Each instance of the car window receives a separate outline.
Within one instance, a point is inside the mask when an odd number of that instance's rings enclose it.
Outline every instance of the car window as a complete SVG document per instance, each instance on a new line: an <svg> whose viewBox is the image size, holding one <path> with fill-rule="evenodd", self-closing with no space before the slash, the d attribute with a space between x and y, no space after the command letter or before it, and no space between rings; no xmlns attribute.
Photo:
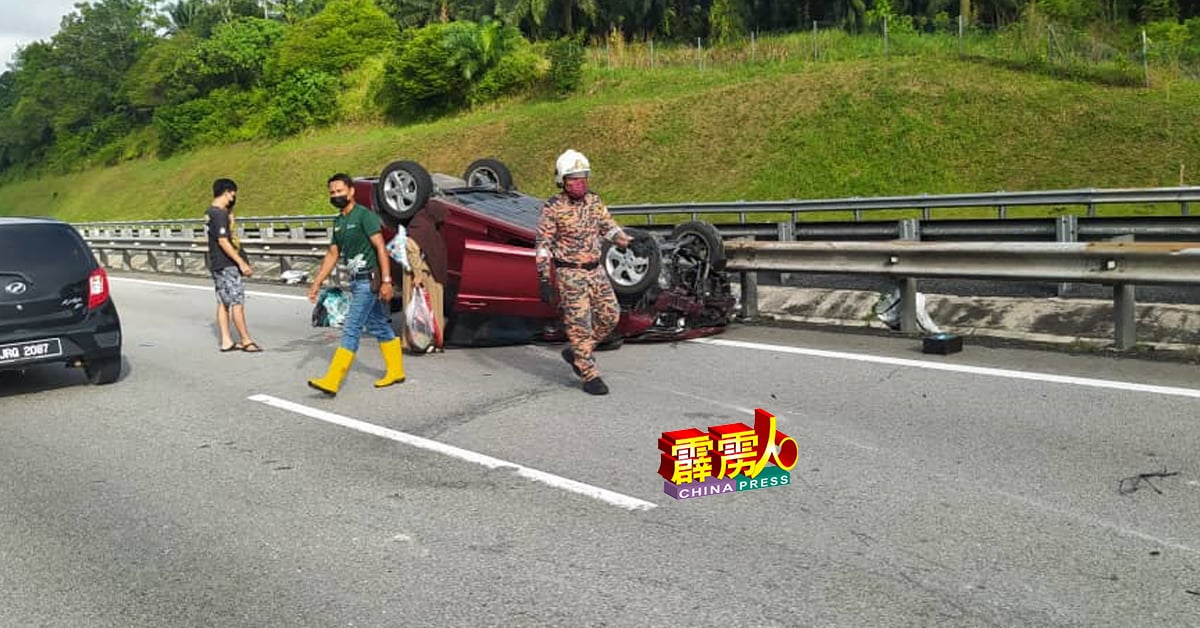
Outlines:
<svg viewBox="0 0 1200 628"><path fill-rule="evenodd" d="M18 224L0 226L0 273L18 272L53 281L65 281L78 279L81 272L85 272L92 267L94 260L90 251L80 240L78 236L70 227L50 224Z"/></svg>

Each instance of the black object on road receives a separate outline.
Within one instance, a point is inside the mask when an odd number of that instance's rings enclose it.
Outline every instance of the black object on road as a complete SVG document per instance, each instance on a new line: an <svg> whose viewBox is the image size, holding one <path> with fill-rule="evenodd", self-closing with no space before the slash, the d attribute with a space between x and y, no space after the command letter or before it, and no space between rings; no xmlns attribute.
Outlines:
<svg viewBox="0 0 1200 628"><path fill-rule="evenodd" d="M945 355L962 351L963 345L961 337L955 334L943 333L939 333L923 338L923 353L929 353Z"/></svg>

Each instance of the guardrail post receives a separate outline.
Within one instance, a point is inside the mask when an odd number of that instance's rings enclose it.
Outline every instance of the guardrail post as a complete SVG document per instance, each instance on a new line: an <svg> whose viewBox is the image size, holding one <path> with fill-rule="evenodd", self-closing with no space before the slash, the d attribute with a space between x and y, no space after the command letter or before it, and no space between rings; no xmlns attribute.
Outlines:
<svg viewBox="0 0 1200 628"><path fill-rule="evenodd" d="M304 226L295 226L290 229L290 238L294 240L302 240L306 239L305 228Z"/></svg>
<svg viewBox="0 0 1200 628"><path fill-rule="evenodd" d="M1189 216L1189 205L1188 201L1181 201L1181 216Z"/></svg>
<svg viewBox="0 0 1200 628"><path fill-rule="evenodd" d="M752 320L758 316L758 303L757 296L758 279L757 272L753 271L746 271L741 273L741 317L744 321L748 321Z"/></svg>
<svg viewBox="0 0 1200 628"><path fill-rule="evenodd" d="M911 333L919 331L919 326L917 314L917 301L918 283L915 278L903 278L899 280L901 293L901 333ZM920 241L920 221L915 219L900 220L899 229L899 240Z"/></svg>
<svg viewBox="0 0 1200 628"><path fill-rule="evenodd" d="M795 226L794 222L777 223L778 235L778 241L783 242L795 241ZM790 278L792 273L784 272L780 272L780 285L785 287Z"/></svg>
<svg viewBox="0 0 1200 628"><path fill-rule="evenodd" d="M1125 351L1133 348L1136 343L1136 308L1135 285L1125 283L1113 284L1114 306L1114 335L1115 345L1118 350ZM1113 242L1134 242L1134 235L1125 235L1112 238Z"/></svg>
<svg viewBox="0 0 1200 628"><path fill-rule="evenodd" d="M1061 243L1072 243L1078 241L1078 220L1076 215L1064 215L1056 217L1055 222L1055 241ZM1072 283L1058 283L1056 289L1057 296L1063 297L1074 288Z"/></svg>

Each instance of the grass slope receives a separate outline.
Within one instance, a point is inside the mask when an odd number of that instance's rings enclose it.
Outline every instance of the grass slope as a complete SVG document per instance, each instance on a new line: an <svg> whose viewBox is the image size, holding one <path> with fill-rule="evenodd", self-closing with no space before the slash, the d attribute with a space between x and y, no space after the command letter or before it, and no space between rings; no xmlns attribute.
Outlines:
<svg viewBox="0 0 1200 628"><path fill-rule="evenodd" d="M811 198L1066 188L1170 186L1195 181L1200 168L1200 84L1184 82L1144 89L1065 81L982 63L942 59L897 58L734 67L725 69L593 70L582 93L564 101L510 102L432 123L406 127L348 126L318 131L277 143L258 142L205 149L163 160L145 160L97 170L0 186L0 214L56 216L70 221L195 217L203 213L214 177L230 176L240 183L239 215L329 214L323 183L335 170L370 176L394 159L415 159L431 170L459 174L474 158L496 156L509 164L522 190L541 196L553 193L553 159L568 146L585 152L593 161L594 186L611 204Z"/></svg>

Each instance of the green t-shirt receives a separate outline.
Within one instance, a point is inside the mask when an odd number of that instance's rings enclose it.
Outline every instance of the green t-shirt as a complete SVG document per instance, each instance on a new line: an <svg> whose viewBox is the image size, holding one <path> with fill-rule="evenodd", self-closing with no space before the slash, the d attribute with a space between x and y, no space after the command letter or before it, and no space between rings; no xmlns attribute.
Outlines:
<svg viewBox="0 0 1200 628"><path fill-rule="evenodd" d="M378 216L361 205L356 204L348 214L340 214L335 218L332 242L338 246L340 257L351 272L364 272L378 267L378 260L375 248L370 241L371 236L381 231L381 222Z"/></svg>

